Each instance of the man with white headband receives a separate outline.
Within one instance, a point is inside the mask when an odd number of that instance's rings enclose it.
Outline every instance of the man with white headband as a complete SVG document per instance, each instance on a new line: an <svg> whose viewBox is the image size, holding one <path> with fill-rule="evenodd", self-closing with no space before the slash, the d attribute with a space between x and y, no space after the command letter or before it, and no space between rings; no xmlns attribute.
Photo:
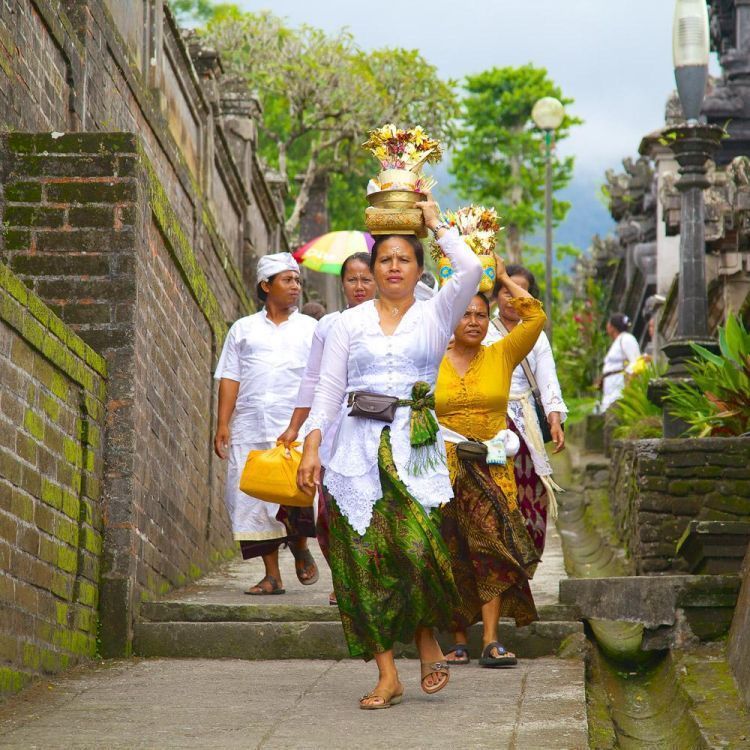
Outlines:
<svg viewBox="0 0 750 750"><path fill-rule="evenodd" d="M282 594L284 590L279 567L279 546L288 542L296 560L297 577L306 586L318 580L318 569L307 546L307 536L315 536L313 509L288 508L265 502L239 491L240 476L250 450L272 448L290 420L309 353L316 322L313 318L300 314L297 309L301 293L299 266L290 253L277 253L260 257L257 268L258 296L264 305L262 311L237 320L228 333L214 377L220 382L217 425L214 448L220 458L229 460L225 498L232 522L234 538L240 542L244 560L262 555L265 567L265 577L245 593L253 595Z"/></svg>

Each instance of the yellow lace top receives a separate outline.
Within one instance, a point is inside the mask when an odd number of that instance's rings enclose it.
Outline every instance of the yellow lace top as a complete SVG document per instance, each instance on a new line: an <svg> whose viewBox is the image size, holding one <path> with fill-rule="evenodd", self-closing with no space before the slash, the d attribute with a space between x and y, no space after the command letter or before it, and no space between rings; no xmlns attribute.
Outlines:
<svg viewBox="0 0 750 750"><path fill-rule="evenodd" d="M489 346L481 346L463 377L459 376L449 358L445 356L441 363L435 389L436 413L441 424L470 439L488 440L507 427L506 416L512 372L531 350L543 328L546 318L540 302L532 298L513 298L511 302L522 320L508 335ZM512 471L512 459L504 466L490 466L492 476L510 499L515 499L516 494ZM446 444L451 480L455 480L457 468L454 445Z"/></svg>

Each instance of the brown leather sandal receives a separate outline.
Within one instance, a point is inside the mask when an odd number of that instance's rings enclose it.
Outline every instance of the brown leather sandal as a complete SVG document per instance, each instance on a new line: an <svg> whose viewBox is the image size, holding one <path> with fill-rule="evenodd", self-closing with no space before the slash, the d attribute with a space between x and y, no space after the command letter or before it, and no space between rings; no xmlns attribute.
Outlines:
<svg viewBox="0 0 750 750"><path fill-rule="evenodd" d="M249 589L245 591L245 594L254 596L271 595L279 595L285 593L285 589L281 588L276 578L270 575L266 575L263 579ZM272 589L268 590L263 588L263 583L269 583ZM259 589L256 591L252 590L254 589Z"/></svg>
<svg viewBox="0 0 750 750"><path fill-rule="evenodd" d="M319 571L314 559L309 549L299 550L295 550L294 546L290 546L295 562L295 569L299 582L303 585L314 585L319 579ZM309 573L311 575L307 578L303 578L302 576Z"/></svg>
<svg viewBox="0 0 750 750"><path fill-rule="evenodd" d="M450 665L445 661L440 661L436 662L421 662L421 686L423 691L428 694L434 694L441 690L448 684L449 678L449 671ZM433 674L444 675L445 679L440 681L436 685L428 686L425 683L426 678Z"/></svg>
<svg viewBox="0 0 750 750"><path fill-rule="evenodd" d="M372 691L361 698L359 704L361 710L375 710L386 709L401 703L403 698L403 689L398 693L394 693L389 695L387 691L383 690L378 691L377 688ZM373 698L380 698L383 702L381 703L364 703L362 702Z"/></svg>

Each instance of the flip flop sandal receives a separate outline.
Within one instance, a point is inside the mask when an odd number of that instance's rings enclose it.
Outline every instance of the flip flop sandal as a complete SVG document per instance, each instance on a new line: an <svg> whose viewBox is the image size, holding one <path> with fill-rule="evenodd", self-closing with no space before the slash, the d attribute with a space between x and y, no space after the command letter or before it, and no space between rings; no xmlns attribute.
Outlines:
<svg viewBox="0 0 750 750"><path fill-rule="evenodd" d="M518 662L516 656L507 651L499 642L491 642L483 649L482 656L479 661L480 666L488 668L506 668L515 667ZM493 649L496 649L499 656L492 656Z"/></svg>
<svg viewBox="0 0 750 750"><path fill-rule="evenodd" d="M401 703L403 698L403 691L397 694L389 695L384 691L379 692L375 689L360 699L359 707L363 710L375 710L386 709ZM371 703L367 704L362 702L373 698L379 698L383 700L383 703Z"/></svg>
<svg viewBox="0 0 750 750"><path fill-rule="evenodd" d="M444 688L448 683L449 679L449 670L450 666L445 660L432 663L428 662L421 662L421 686L423 691L428 694L433 694L438 692ZM427 686L425 683L426 678L432 674L444 675L445 679L432 686Z"/></svg>
<svg viewBox="0 0 750 750"><path fill-rule="evenodd" d="M329 595L328 599L329 605L334 606L338 606L337 598L335 592L331 592Z"/></svg>
<svg viewBox="0 0 750 750"><path fill-rule="evenodd" d="M267 575L254 586L244 592L245 594L253 596L272 595L279 595L285 593L285 589L280 587L277 580L273 576ZM271 590L264 590L261 585L267 582L271 584ZM258 591L254 591L251 589L259 589Z"/></svg>
<svg viewBox="0 0 750 750"><path fill-rule="evenodd" d="M456 644L447 650L446 655L446 661L451 667L469 664L471 660L469 654L467 644ZM449 654L455 654L455 658L449 658Z"/></svg>
<svg viewBox="0 0 750 750"><path fill-rule="evenodd" d="M299 582L304 585L312 585L319 580L319 570L311 554L309 549L296 552L292 546L292 553L296 562L302 562L303 566L300 571L295 564L295 569ZM314 569L316 573L311 577L304 580L301 576L302 573L310 569L311 565Z"/></svg>

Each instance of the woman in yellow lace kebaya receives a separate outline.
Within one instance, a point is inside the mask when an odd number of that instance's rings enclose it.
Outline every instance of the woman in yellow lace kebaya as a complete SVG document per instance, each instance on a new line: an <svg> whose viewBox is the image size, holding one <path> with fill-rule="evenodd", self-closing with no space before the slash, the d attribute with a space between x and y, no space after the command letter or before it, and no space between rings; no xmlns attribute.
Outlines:
<svg viewBox="0 0 750 750"><path fill-rule="evenodd" d="M448 464L455 498L441 508L441 529L449 550L454 577L460 594L460 604L452 617L456 645L449 651L449 663L464 664L469 662L466 633L468 626L481 619L484 624L482 666L503 667L516 665L516 658L498 642L498 621L501 616L514 617L519 627L538 619L529 583L539 559L518 505L512 461L499 446L505 438L507 404L513 370L532 349L547 319L540 303L507 276L503 262L498 260L498 278L511 294L521 321L508 336L487 347L481 346L489 325L489 303L481 293L474 297L454 332L454 343L441 363L436 388L436 411L446 442ZM489 456L471 457L471 447L482 452L483 441L492 441ZM462 445L464 440L475 441L471 446Z"/></svg>

